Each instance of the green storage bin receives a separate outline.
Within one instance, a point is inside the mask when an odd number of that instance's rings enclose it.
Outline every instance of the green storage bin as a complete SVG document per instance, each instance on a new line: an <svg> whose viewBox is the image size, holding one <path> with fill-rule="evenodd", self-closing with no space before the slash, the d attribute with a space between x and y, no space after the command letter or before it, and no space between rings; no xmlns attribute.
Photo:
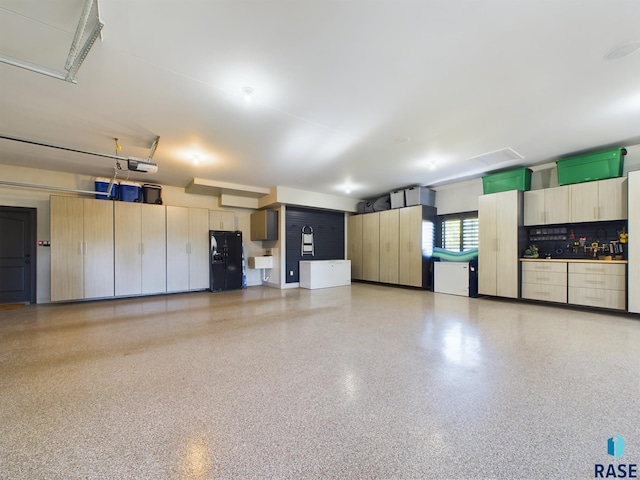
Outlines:
<svg viewBox="0 0 640 480"><path fill-rule="evenodd" d="M531 170L525 167L521 167L507 171L491 174L483 177L483 190L484 194L488 194L511 190L519 190L526 191L530 190L531 184Z"/></svg>
<svg viewBox="0 0 640 480"><path fill-rule="evenodd" d="M557 161L558 185L566 185L592 181L623 176L624 156L626 153L626 148L616 148L618 149L609 150L563 159Z"/></svg>

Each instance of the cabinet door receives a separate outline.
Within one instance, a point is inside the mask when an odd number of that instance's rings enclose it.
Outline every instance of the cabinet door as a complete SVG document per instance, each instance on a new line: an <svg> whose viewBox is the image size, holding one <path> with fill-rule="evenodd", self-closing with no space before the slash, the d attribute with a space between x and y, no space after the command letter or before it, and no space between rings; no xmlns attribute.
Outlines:
<svg viewBox="0 0 640 480"><path fill-rule="evenodd" d="M114 202L114 229L115 251L115 296L142 294L142 267L141 256L142 252L141 235L141 218L142 204L130 202Z"/></svg>
<svg viewBox="0 0 640 480"><path fill-rule="evenodd" d="M524 225L528 226L533 225L540 225L545 224L545 195L546 189L542 189L538 190L528 191L524 193Z"/></svg>
<svg viewBox="0 0 640 480"><path fill-rule="evenodd" d="M640 208L635 208L629 209L628 224L628 229L629 237L627 246L628 252L628 311L634 313L640 313ZM640 205L640 171L633 171L628 173L628 200L630 205Z"/></svg>
<svg viewBox="0 0 640 480"><path fill-rule="evenodd" d="M400 229L399 242L399 283L403 285L422 287L422 206L419 205L400 209L399 218Z"/></svg>
<svg viewBox="0 0 640 480"><path fill-rule="evenodd" d="M235 222L235 216L234 212L222 211L221 214L221 225L223 230L228 231L236 231Z"/></svg>
<svg viewBox="0 0 640 480"><path fill-rule="evenodd" d="M398 267L399 259L399 208L380 212L380 281L386 283L397 284L399 280L399 271Z"/></svg>
<svg viewBox="0 0 640 480"><path fill-rule="evenodd" d="M363 279L370 281L379 281L379 225L379 212L376 212L363 215Z"/></svg>
<svg viewBox="0 0 640 480"><path fill-rule="evenodd" d="M362 227L362 222L364 215L349 216L347 221L348 229L348 244L347 257L351 262L351 279L363 279L362 274L363 250Z"/></svg>
<svg viewBox="0 0 640 480"><path fill-rule="evenodd" d="M497 220L496 205L497 201L496 194L481 195L478 199L479 237L478 268L479 293L485 295L497 295L497 248L498 244L497 233Z"/></svg>
<svg viewBox="0 0 640 480"><path fill-rule="evenodd" d="M61 301L81 299L84 297L84 258L83 253L84 249L83 226L84 206L82 198L51 196L50 201L50 216L51 266L50 280L52 301Z"/></svg>
<svg viewBox="0 0 640 480"><path fill-rule="evenodd" d="M201 208L188 208L189 230L189 289L194 290L205 289L209 288L209 210Z"/></svg>
<svg viewBox="0 0 640 480"><path fill-rule="evenodd" d="M114 228L113 205L112 201L84 199L84 239L85 243L84 272L84 298L97 298L114 296Z"/></svg>
<svg viewBox="0 0 640 480"><path fill-rule="evenodd" d="M188 252L189 244L189 223L188 208L172 206L166 206L166 231L167 253L167 292L185 291L189 289L189 256Z"/></svg>
<svg viewBox="0 0 640 480"><path fill-rule="evenodd" d="M518 298L519 275L518 228L520 221L520 199L518 190L496 193L496 230L497 236L496 279L496 294L501 297Z"/></svg>
<svg viewBox="0 0 640 480"><path fill-rule="evenodd" d="M222 227L222 218L221 213L223 212L216 210L210 210L209 213L209 226L210 230L223 230Z"/></svg>
<svg viewBox="0 0 640 480"><path fill-rule="evenodd" d="M160 205L145 204L141 204L142 210L141 230L142 258L141 278L142 282L142 294L148 294L163 293L167 291L166 274L166 262L167 258L166 245L166 216L165 207Z"/></svg>
<svg viewBox="0 0 640 480"><path fill-rule="evenodd" d="M570 186L562 186L552 188L544 189L544 214L545 224L558 224L571 222L570 190ZM525 204L525 216L526 214L526 202Z"/></svg>
<svg viewBox="0 0 640 480"><path fill-rule="evenodd" d="M602 180L598 182L593 182L598 184L598 218L600 221L613 220L623 220L627 219L627 178L624 177Z"/></svg>
<svg viewBox="0 0 640 480"><path fill-rule="evenodd" d="M582 222L590 222L598 220L598 182L588 182L584 183L576 184L570 186L571 198L571 222L575 223Z"/></svg>

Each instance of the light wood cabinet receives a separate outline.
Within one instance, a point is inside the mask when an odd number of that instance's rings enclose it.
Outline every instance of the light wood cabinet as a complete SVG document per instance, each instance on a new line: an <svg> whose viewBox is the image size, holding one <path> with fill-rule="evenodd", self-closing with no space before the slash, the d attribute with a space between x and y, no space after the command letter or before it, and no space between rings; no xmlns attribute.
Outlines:
<svg viewBox="0 0 640 480"><path fill-rule="evenodd" d="M379 281L379 270L380 262L379 258L380 252L380 212L369 213L363 216L362 227L363 249L363 272L362 279L375 282Z"/></svg>
<svg viewBox="0 0 640 480"><path fill-rule="evenodd" d="M262 210L252 213L250 218L251 234L251 240L255 241L270 240L278 240L278 212L275 210L266 210Z"/></svg>
<svg viewBox="0 0 640 480"><path fill-rule="evenodd" d="M208 289L210 285L209 243L210 239L209 232L209 217L207 209L197 208L188 208L189 220L189 290Z"/></svg>
<svg viewBox="0 0 640 480"><path fill-rule="evenodd" d="M522 263L522 288L521 297L527 299L539 300L552 302L563 303L567 302L567 262L530 262L526 261Z"/></svg>
<svg viewBox="0 0 640 480"><path fill-rule="evenodd" d="M159 205L124 202L114 202L115 272L115 295L120 296L146 294L154 294L166 292L166 228L165 207Z"/></svg>
<svg viewBox="0 0 640 480"><path fill-rule="evenodd" d="M423 206L412 206L399 209L399 220L400 229L399 242L399 284L403 285L419 287L423 287L423 233L422 229L423 225Z"/></svg>
<svg viewBox="0 0 640 480"><path fill-rule="evenodd" d="M524 225L544 225L566 223L571 222L570 207L570 187L566 186L557 187L530 191L524 192Z"/></svg>
<svg viewBox="0 0 640 480"><path fill-rule="evenodd" d="M570 304L582 305L613 309L624 310L626 306L626 264L607 264L603 262L597 263L570 263L568 281L568 300Z"/></svg>
<svg viewBox="0 0 640 480"><path fill-rule="evenodd" d="M628 311L634 313L640 313L640 208L629 208L628 225L629 240L627 245L628 263ZM628 173L628 205L640 205L640 171L633 171Z"/></svg>
<svg viewBox="0 0 640 480"><path fill-rule="evenodd" d="M627 219L627 177L616 178L570 185L571 191L571 223L616 220L622 220Z"/></svg>
<svg viewBox="0 0 640 480"><path fill-rule="evenodd" d="M172 292L205 289L209 287L209 214L208 209L167 206L166 211L167 253L167 291Z"/></svg>
<svg viewBox="0 0 640 480"><path fill-rule="evenodd" d="M518 298L519 282L519 244L518 231L522 223L522 192L515 190L479 196L479 262L478 269L480 294L506 297L511 298Z"/></svg>
<svg viewBox="0 0 640 480"><path fill-rule="evenodd" d="M51 196L50 201L51 276L51 301L61 301L109 297L114 295L113 202L109 201L57 196Z"/></svg>
<svg viewBox="0 0 640 480"><path fill-rule="evenodd" d="M380 282L395 284L399 283L399 240L400 232L399 215L400 209L393 209L380 212L380 275L379 273Z"/></svg>
<svg viewBox="0 0 640 480"><path fill-rule="evenodd" d="M351 262L351 278L357 280L363 279L362 275L363 253L363 248L362 227L364 215L353 215L347 218L347 233L348 237L347 242L347 257Z"/></svg>
<svg viewBox="0 0 640 480"><path fill-rule="evenodd" d="M234 212L218 210L209 210L209 230L228 231L235 231L235 217Z"/></svg>

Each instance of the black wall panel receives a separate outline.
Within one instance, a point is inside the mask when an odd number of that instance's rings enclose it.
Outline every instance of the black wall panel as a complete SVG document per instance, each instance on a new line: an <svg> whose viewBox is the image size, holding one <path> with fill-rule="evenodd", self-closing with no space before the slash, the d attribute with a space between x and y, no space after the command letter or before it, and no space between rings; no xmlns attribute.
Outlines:
<svg viewBox="0 0 640 480"><path fill-rule="evenodd" d="M294 283L299 281L299 260L345 260L345 246L344 213L286 206L286 233L286 283ZM305 226L313 228L314 256L308 255L302 256L302 228Z"/></svg>

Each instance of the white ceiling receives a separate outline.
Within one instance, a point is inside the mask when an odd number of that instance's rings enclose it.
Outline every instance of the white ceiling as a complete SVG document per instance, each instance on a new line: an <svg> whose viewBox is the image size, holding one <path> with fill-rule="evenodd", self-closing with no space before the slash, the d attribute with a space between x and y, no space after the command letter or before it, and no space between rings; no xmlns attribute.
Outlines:
<svg viewBox="0 0 640 480"><path fill-rule="evenodd" d="M631 0L209 0L99 0L104 35L88 54L74 85L0 62L0 134L115 155L115 136L123 147L119 155L146 157L155 136L162 137L153 160L160 166L157 175L131 174L131 179L184 187L195 177L256 187L286 186L338 195L350 184L352 197L369 198L408 185L438 185L508 166L546 163L565 155L612 146L628 146L640 143L640 51L615 61L604 59L613 49L640 39L640 0ZM0 0L0 53L62 70L82 8L83 0ZM0 139L0 163L109 177L115 161ZM525 156L523 160L488 166L470 157L508 147ZM252 104L244 102L242 89L247 85L254 89ZM193 165L193 155L199 156L200 166Z"/></svg>

